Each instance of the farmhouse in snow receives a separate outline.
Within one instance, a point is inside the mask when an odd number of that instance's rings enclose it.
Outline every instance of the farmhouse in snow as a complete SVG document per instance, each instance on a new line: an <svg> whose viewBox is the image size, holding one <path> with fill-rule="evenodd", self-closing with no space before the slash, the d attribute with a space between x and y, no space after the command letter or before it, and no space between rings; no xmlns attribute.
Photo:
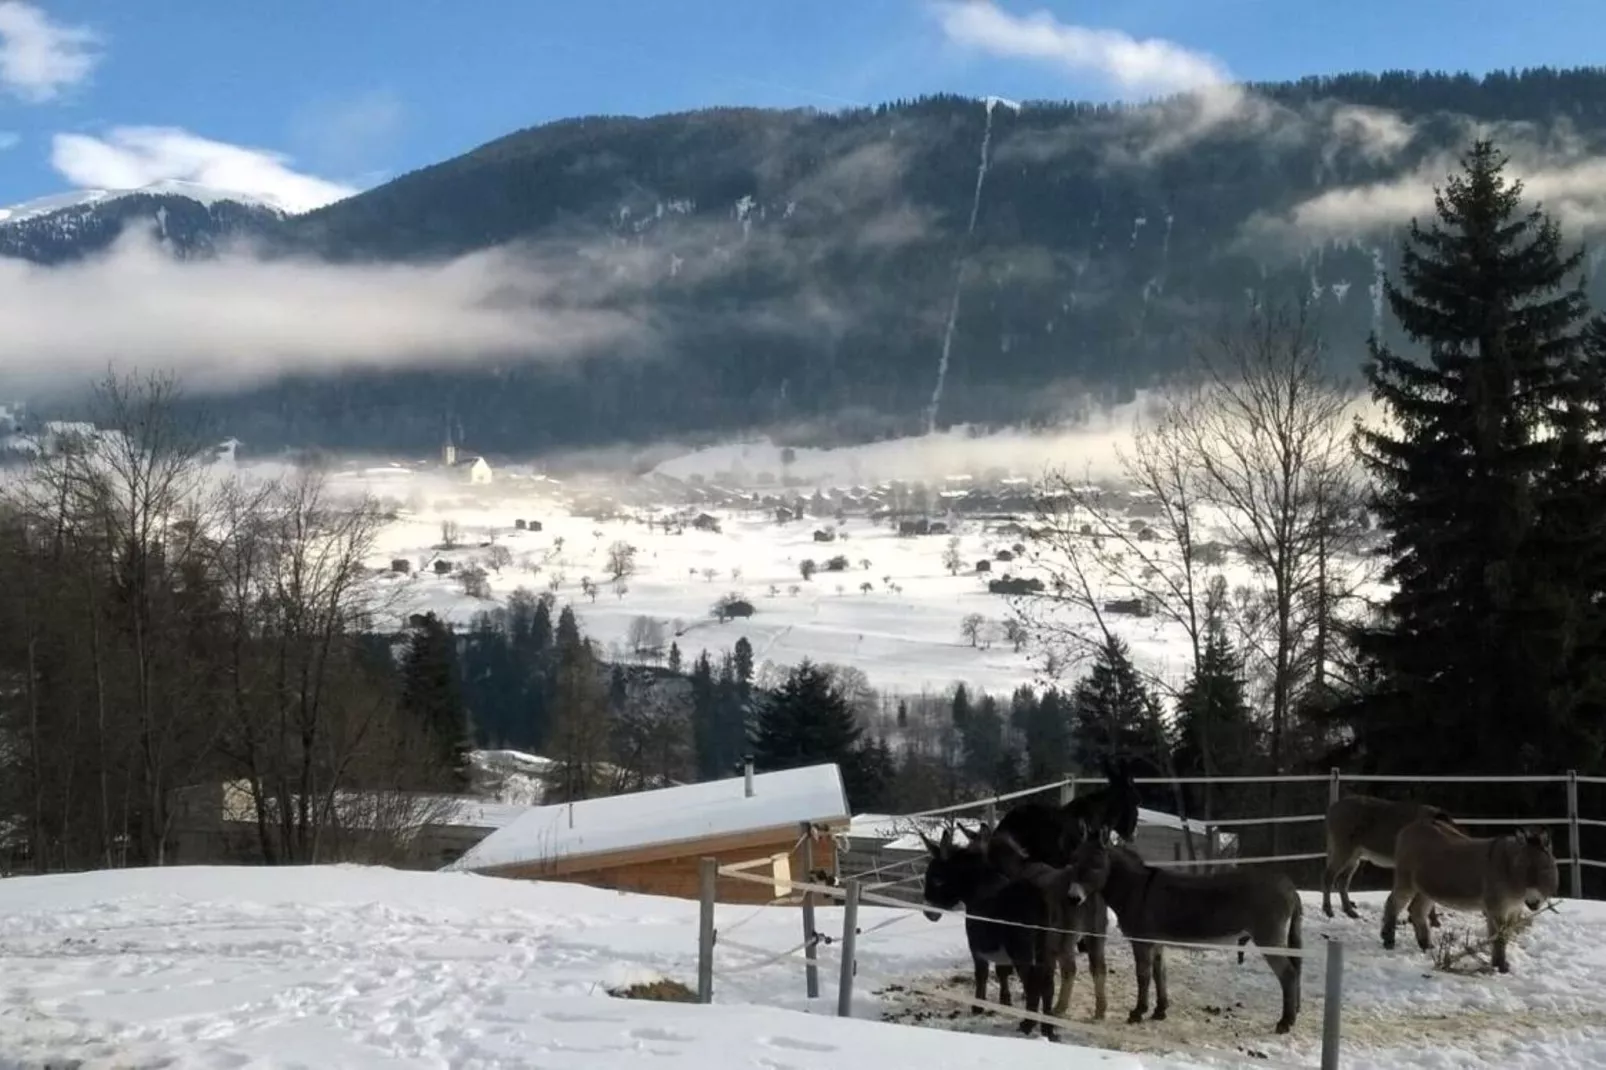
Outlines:
<svg viewBox="0 0 1606 1070"><path fill-rule="evenodd" d="M616 890L688 898L699 897L699 859L713 856L721 865L768 861L747 871L781 881L806 879L807 871L837 873L833 836L846 831L851 820L840 772L834 763L534 808L489 836L445 869L513 878L567 881ZM788 894L784 883L775 886L722 879L716 891L720 902L764 903Z"/></svg>

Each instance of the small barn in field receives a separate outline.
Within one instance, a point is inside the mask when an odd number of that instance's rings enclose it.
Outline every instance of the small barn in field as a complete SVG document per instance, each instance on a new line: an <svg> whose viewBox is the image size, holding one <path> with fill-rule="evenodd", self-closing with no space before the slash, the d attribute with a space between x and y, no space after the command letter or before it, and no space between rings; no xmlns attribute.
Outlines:
<svg viewBox="0 0 1606 1070"><path fill-rule="evenodd" d="M814 873L837 874L834 836L846 832L851 820L839 768L834 763L534 808L493 833L445 869L518 879L567 881L616 890L694 899L700 895L699 859L712 856L722 865L769 862L746 870L782 881L806 879L811 861ZM717 893L721 902L762 903L791 894L787 888L721 879ZM805 825L811 830L807 849L802 841Z"/></svg>

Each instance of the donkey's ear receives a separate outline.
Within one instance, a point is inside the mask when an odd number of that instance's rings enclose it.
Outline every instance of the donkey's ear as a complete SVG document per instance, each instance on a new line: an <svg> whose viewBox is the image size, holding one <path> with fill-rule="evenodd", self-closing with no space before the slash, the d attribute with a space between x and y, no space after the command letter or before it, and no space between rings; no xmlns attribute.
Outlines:
<svg viewBox="0 0 1606 1070"><path fill-rule="evenodd" d="M917 833L923 845L932 856L938 856L941 852L941 848L939 844L933 840L922 831Z"/></svg>
<svg viewBox="0 0 1606 1070"><path fill-rule="evenodd" d="M940 847L944 850L951 848L953 839L953 828L951 825L944 828L940 840Z"/></svg>
<svg viewBox="0 0 1606 1070"><path fill-rule="evenodd" d="M1551 850L1552 842L1548 829L1541 826L1531 826L1523 830L1524 839L1530 844L1541 848L1547 851Z"/></svg>

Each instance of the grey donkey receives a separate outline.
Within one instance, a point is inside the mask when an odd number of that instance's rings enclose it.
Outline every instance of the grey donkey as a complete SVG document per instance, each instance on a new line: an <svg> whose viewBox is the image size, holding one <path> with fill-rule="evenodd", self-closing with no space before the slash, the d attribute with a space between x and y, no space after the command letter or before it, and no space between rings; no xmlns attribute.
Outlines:
<svg viewBox="0 0 1606 1070"><path fill-rule="evenodd" d="M1332 888L1337 884L1344 913L1351 918L1360 918L1349 894L1350 884L1363 861L1388 870L1394 867L1395 842L1401 829L1417 819L1438 821L1454 826L1454 819L1441 808L1412 801L1393 801L1356 793L1340 799L1329 805L1325 821L1327 857L1323 883L1323 913L1330 918L1334 916L1331 901ZM1429 923L1436 928L1441 922L1435 909L1429 916Z"/></svg>
<svg viewBox="0 0 1606 1070"><path fill-rule="evenodd" d="M1301 956L1276 953L1301 950L1302 904L1294 885L1286 875L1246 869L1207 874L1182 874L1150 866L1127 848L1107 846L1096 837L1083 842L1073 854L1071 895L1102 894L1133 949L1138 995L1128 1023L1140 1022L1148 1008L1150 978L1154 980L1155 1000L1152 1019L1164 1020L1169 1006L1162 944L1241 944L1251 939L1260 947L1282 990L1282 1011L1275 1028L1280 1035L1294 1026L1300 1006Z"/></svg>
<svg viewBox="0 0 1606 1070"><path fill-rule="evenodd" d="M1427 912L1434 903L1484 915L1492 947L1492 963L1499 972L1508 973L1507 943L1511 924L1522 917L1523 907L1535 913L1557 893L1559 876L1548 833L1542 828L1527 828L1493 838L1470 837L1461 829L1431 820L1417 820L1401 830L1396 843L1393 891L1385 904L1381 935L1384 949L1393 949L1399 911L1406 908L1421 950L1431 949Z"/></svg>

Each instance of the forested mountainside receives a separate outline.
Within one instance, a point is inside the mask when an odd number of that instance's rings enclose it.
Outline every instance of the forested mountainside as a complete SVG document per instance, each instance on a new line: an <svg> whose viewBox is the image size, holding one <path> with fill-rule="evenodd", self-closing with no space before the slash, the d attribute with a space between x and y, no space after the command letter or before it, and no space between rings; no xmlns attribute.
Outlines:
<svg viewBox="0 0 1606 1070"><path fill-rule="evenodd" d="M1493 135L1575 240L1588 239L1606 191L1584 181L1606 134L1606 70L1534 71L1483 78L1402 73L1311 79L1135 108L1030 102L1023 108L941 96L840 113L722 109L649 118L581 117L519 132L303 217L196 220L182 247L205 250L215 225L261 236L278 250L351 261L448 257L516 241L554 277L558 299L630 311L651 326L639 342L554 365L503 360L493 367L296 379L206 403L256 449L291 443L416 450L434 445L450 410L475 448L498 453L784 424L824 423L847 435L923 429L939 376L959 263L964 264L937 422L1046 420L1083 392L1119 397L1179 366L1196 336L1268 294L1313 298L1337 365L1357 367L1365 334L1380 321L1379 271L1393 269L1404 222L1431 207L1428 183L1442 180L1475 134ZM94 221L57 240L0 234L2 251L49 262L104 246L114 220ZM111 206L121 220L155 210L131 198Z"/></svg>

